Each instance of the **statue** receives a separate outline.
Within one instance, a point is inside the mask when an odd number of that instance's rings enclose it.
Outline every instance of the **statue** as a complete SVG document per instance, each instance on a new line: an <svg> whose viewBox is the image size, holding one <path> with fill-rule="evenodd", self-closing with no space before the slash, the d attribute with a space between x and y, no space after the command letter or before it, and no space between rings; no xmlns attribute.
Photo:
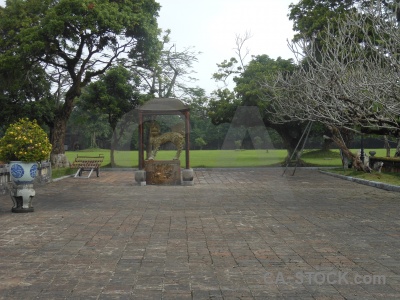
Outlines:
<svg viewBox="0 0 400 300"><path fill-rule="evenodd" d="M157 122L153 121L150 126L150 144L152 148L151 154L148 159L150 160L154 160L161 145L170 142L176 146L177 150L175 157L172 160L178 160L182 151L184 143L184 133L183 124L179 123L172 128L171 131L160 135L160 127Z"/></svg>

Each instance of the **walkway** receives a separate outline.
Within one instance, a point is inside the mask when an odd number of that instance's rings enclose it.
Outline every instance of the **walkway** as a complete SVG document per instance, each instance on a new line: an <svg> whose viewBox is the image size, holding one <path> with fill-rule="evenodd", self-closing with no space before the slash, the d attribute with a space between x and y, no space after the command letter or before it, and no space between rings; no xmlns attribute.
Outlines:
<svg viewBox="0 0 400 300"><path fill-rule="evenodd" d="M99 178L82 179L68 178L37 188L34 202L35 212L26 214L10 213L12 203L9 196L0 196L0 299L239 299L400 299L400 193L384 191L335 178L310 170L299 169L294 176L281 176L282 169L235 169L231 170L196 170L195 186L135 186L133 172L103 171Z"/></svg>

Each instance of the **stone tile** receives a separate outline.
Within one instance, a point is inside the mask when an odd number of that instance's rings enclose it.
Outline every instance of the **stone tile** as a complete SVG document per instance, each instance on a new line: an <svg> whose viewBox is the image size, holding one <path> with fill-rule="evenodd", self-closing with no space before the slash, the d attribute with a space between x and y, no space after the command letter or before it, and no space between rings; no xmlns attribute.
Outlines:
<svg viewBox="0 0 400 300"><path fill-rule="evenodd" d="M70 178L37 187L34 213L19 215L10 213L11 201L8 196L0 195L0 299L237 299L363 299L400 299L399 277L400 255L400 224L398 212L398 193L378 190L321 174L314 170L298 169L295 176L281 176L283 169L276 168L232 169L195 170L195 186L139 186L134 183L134 172L103 171L99 178L84 180ZM385 276L384 284L354 283L355 278L369 279L373 276ZM328 278L336 279L346 271L348 281L328 282ZM298 274L310 274L311 282L299 282Z"/></svg>

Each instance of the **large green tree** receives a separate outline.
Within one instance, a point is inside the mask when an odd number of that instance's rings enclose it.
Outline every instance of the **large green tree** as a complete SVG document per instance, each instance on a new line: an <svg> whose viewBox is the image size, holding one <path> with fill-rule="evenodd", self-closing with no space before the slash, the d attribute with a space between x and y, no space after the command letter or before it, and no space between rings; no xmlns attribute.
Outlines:
<svg viewBox="0 0 400 300"><path fill-rule="evenodd" d="M110 68L104 75L101 75L99 80L88 85L84 90L79 101L79 106L88 111L105 114L109 124L113 133L112 137L111 146L110 158L112 166L115 166L114 152L117 147L119 139L123 136L126 126L117 126L123 117L125 115L134 110L139 103L140 94L136 88L139 82L137 81L128 70L121 66Z"/></svg>
<svg viewBox="0 0 400 300"><path fill-rule="evenodd" d="M322 33L327 25L328 21L332 22L345 12L354 9L357 3L365 1L361 0L300 0L298 3L290 5L289 20L293 20L293 29L296 33L294 37L295 42L301 39L311 39Z"/></svg>
<svg viewBox="0 0 400 300"><path fill-rule="evenodd" d="M293 29L296 33L293 40L296 42L300 40L305 40L309 41L313 39L315 44L322 41L317 36L323 37L325 29L326 29L329 22L331 29L333 27L337 28L337 22L347 13L353 13L357 11L368 9L370 7L379 8L382 18L387 18L394 14L397 20L400 20L400 15L399 2L396 0L300 0L295 4L291 4L290 7L289 20L293 21Z"/></svg>
<svg viewBox="0 0 400 300"><path fill-rule="evenodd" d="M254 57L247 65L241 66L237 71L233 71L236 60L232 58L228 63L227 61L219 65L221 71L213 76L218 79L233 74L237 75L233 79L236 85L233 92L226 89L219 90L214 93L214 98L210 102L210 108L209 113L214 124L218 124L227 122L231 122L238 107L241 106L257 106L265 126L276 130L282 139L285 147L288 151L288 157L290 157L295 149L304 130L304 126L299 122L281 124L272 122L267 108L270 107L272 98L268 97L270 93L269 88L264 87L259 83L273 80L279 72L290 73L296 68L291 59L283 59L279 57L275 60L266 55L259 55ZM245 115L243 119L235 118L240 124L250 127L258 124L257 118L248 118ZM290 103L290 98L286 100Z"/></svg>
<svg viewBox="0 0 400 300"><path fill-rule="evenodd" d="M126 0L122 1L112 0L8 0L5 8L0 10L0 31L3 39L0 43L0 61L8 65L18 63L17 67L27 72L35 65L39 65L57 86L61 89L62 101L54 112L54 118L49 124L51 131L51 140L53 147L52 160L57 166L57 161L64 152L64 145L66 125L74 106L76 99L82 94L82 88L89 84L92 79L102 74L114 64L118 58L128 54L143 64L149 63L159 49L157 17L160 6L153 0ZM19 64L24 61L23 67Z"/></svg>

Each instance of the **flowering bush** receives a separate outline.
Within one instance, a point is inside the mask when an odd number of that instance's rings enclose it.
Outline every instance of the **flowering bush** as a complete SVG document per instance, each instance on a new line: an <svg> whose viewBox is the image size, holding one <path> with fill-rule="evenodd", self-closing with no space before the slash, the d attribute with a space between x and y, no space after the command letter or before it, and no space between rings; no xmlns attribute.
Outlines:
<svg viewBox="0 0 400 300"><path fill-rule="evenodd" d="M36 120L30 122L26 117L25 119L21 119L17 122L9 126L4 135L0 140L0 160L8 161L37 162L48 159L51 152L52 148L46 133L37 123Z"/></svg>

